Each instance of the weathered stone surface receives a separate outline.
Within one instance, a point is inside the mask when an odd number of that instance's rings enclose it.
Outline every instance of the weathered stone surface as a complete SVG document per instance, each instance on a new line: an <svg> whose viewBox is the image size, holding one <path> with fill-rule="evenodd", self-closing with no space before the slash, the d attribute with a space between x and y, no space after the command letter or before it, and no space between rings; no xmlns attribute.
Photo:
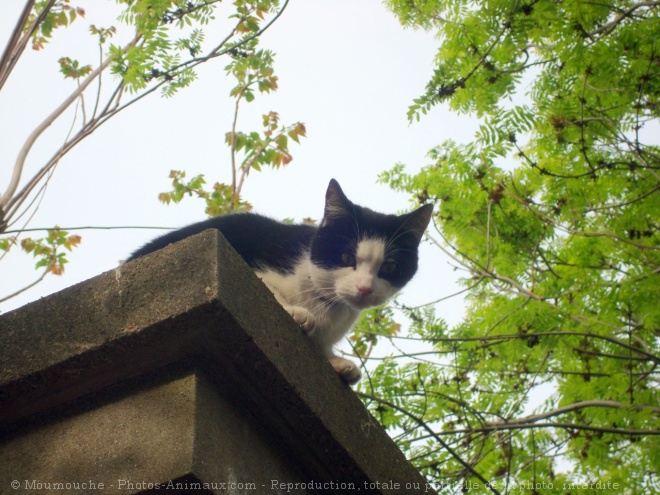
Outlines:
<svg viewBox="0 0 660 495"><path fill-rule="evenodd" d="M134 493L165 487L207 487L210 494L224 491L268 491L275 481L291 486L304 481L289 458L281 453L252 418L244 414L218 392L200 372L186 372L180 369L170 369L132 388L127 396L124 387L114 387L103 396L85 400L88 410L43 424L0 445L0 457L3 461L2 472L11 473L11 479L19 481L19 489L33 493L57 492L56 483L64 488L59 492L106 493ZM311 493L306 490L292 490L295 494Z"/></svg>
<svg viewBox="0 0 660 495"><path fill-rule="evenodd" d="M151 415L162 427L163 437L172 438L168 424L183 436L175 442L182 450L160 464L168 474L154 483L176 478L228 482L227 462L211 454L226 437L226 453L236 454L234 476L258 476L248 470L252 441L242 451L236 438L259 435L262 452L278 452L262 463L266 478L280 475L329 485L333 482L352 483L364 493L404 493L406 484L425 483L349 388L336 375L307 338L217 231L208 231L0 317L0 437L5 439L0 455L0 491L4 493L13 479L9 461L13 457L7 445L34 445L33 456L48 448L36 441L40 434L52 439L68 425L79 424L69 443L97 424L111 424L110 413L123 410L126 428L151 432L150 415L130 416L128 404L157 403L154 393L163 399L169 393L181 400L187 394L174 392L183 377L157 388L143 388L144 376L163 377L174 367L196 378L195 399L199 406L161 407L161 415ZM191 442L185 416L195 418L195 428L210 433L192 439L193 462L184 462ZM235 426L220 429L216 413L231 417ZM109 455L127 464L133 458L120 449ZM348 490L317 489L318 493L352 493ZM278 493L270 487L259 486L257 492ZM113 402L102 402L115 394L125 397ZM200 385L216 392L198 394ZM225 408L218 406L211 397L219 397ZM377 483L387 488L367 490ZM87 458L103 455L97 450ZM238 436L226 436L228 429ZM55 456L49 464L58 464Z"/></svg>

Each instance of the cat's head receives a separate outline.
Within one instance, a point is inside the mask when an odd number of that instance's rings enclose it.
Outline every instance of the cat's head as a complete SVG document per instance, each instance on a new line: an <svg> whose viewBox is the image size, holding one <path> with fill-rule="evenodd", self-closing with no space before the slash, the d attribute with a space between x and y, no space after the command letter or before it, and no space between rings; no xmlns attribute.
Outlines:
<svg viewBox="0 0 660 495"><path fill-rule="evenodd" d="M315 286L322 296L330 300L343 302L357 309L380 305L397 292L411 280L418 268L418 246L431 217L432 205L427 204L411 213L398 216L382 214L354 204L345 196L338 183L333 178L327 188L324 216L311 247L312 277Z"/></svg>

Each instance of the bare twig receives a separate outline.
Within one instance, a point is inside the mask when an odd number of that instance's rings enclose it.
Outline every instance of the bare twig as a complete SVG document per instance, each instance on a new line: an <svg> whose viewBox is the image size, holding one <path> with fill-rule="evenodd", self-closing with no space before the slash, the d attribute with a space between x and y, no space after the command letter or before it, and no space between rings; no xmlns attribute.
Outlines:
<svg viewBox="0 0 660 495"><path fill-rule="evenodd" d="M242 87L236 97L236 99L232 124L230 149L231 155L232 187L232 206L237 205L237 199L241 191L237 187L236 151L235 147L236 129L240 102L247 87Z"/></svg>
<svg viewBox="0 0 660 495"><path fill-rule="evenodd" d="M4 302L26 291L40 283L50 271L52 264L45 268L43 272L36 280L24 287L4 297L0 298L0 303Z"/></svg>
<svg viewBox="0 0 660 495"><path fill-rule="evenodd" d="M90 230L105 230L128 229L145 229L168 230L173 230L177 227L146 226L83 226L79 227L60 227L60 230L65 231ZM52 230L52 226L51 228L29 228L13 230L8 230L4 232L5 234L29 232L46 231Z"/></svg>

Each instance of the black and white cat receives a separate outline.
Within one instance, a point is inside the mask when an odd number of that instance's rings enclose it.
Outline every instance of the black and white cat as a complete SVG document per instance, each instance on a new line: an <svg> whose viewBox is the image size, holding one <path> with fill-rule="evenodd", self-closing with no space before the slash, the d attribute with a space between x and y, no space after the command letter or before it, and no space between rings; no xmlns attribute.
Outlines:
<svg viewBox="0 0 660 495"><path fill-rule="evenodd" d="M382 304L411 280L418 268L418 246L431 217L432 205L427 204L413 212L399 216L382 214L354 204L345 196L338 183L333 178L327 188L324 215L320 226L285 224L257 214L239 213L212 218L169 233L150 242L132 254L128 261L153 252L168 245L211 228L218 229L272 292L280 304L307 333L329 360L336 372L348 383L356 383L361 377L360 369L352 361L338 357L333 352L333 347L350 329L363 309Z"/></svg>

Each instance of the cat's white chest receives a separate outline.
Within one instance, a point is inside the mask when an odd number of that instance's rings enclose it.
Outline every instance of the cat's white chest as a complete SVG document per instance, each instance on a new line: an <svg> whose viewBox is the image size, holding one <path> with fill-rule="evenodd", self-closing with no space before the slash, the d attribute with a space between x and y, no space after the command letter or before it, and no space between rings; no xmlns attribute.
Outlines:
<svg viewBox="0 0 660 495"><path fill-rule="evenodd" d="M314 317L314 328L310 336L325 354L332 355L331 349L350 329L355 322L359 314L359 310L348 305L335 298L329 299L322 296L312 282L311 270L312 264L308 258L303 258L296 266L295 271L290 274L282 274L271 269L254 271L257 275L270 290L283 307L288 310L292 307L302 307L308 310Z"/></svg>

